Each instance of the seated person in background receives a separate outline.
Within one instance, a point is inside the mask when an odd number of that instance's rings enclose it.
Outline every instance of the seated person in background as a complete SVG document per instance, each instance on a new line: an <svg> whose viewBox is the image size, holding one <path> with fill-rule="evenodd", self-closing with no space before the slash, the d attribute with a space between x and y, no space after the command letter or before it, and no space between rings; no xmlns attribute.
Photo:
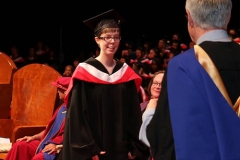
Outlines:
<svg viewBox="0 0 240 160"><path fill-rule="evenodd" d="M11 53L9 57L11 58L17 67L19 69L25 66L26 64L26 63L25 59L21 56L19 49L20 48L16 45L13 45L11 49Z"/></svg>
<svg viewBox="0 0 240 160"><path fill-rule="evenodd" d="M65 68L63 75L63 77L71 77L74 71L74 67L71 65L66 65Z"/></svg>
<svg viewBox="0 0 240 160"><path fill-rule="evenodd" d="M153 108L155 108L161 91L161 85L162 81L165 71L156 71L149 83L148 87L148 91L150 95L150 100L143 102L140 105L142 113L146 112L144 111ZM141 140L147 145L149 146L149 142L145 139L145 134L144 136L142 135L146 133L147 132L143 131L144 127L142 127L140 128L139 139ZM143 113L143 121L142 125L145 125L145 122L151 120L152 116L146 117L145 113L144 115ZM148 158L151 159L151 158L152 157Z"/></svg>
<svg viewBox="0 0 240 160"><path fill-rule="evenodd" d="M6 160L53 160L57 154L57 150L56 145L62 144L63 140L64 127L65 125L66 105L64 101L56 110L53 115L45 130L35 135L31 136L26 136L17 140L8 153L5 159ZM71 77L59 77L56 82L52 82L52 84L58 88L58 92L60 100L64 100L65 95L65 91L67 90Z"/></svg>
<svg viewBox="0 0 240 160"><path fill-rule="evenodd" d="M76 58L73 60L73 63L74 71L78 65L81 61L80 58Z"/></svg>
<svg viewBox="0 0 240 160"><path fill-rule="evenodd" d="M40 63L40 62L36 54L35 49L34 47L29 47L28 50L26 57L23 59L25 59L26 65L36 63Z"/></svg>
<svg viewBox="0 0 240 160"><path fill-rule="evenodd" d="M155 73L149 83L148 87L148 91L150 99L149 100L144 102L140 104L141 110L143 113L150 102L151 101L157 101L160 94L161 89L161 85L162 81L165 71L162 70L160 71L155 72Z"/></svg>
<svg viewBox="0 0 240 160"><path fill-rule="evenodd" d="M163 69L162 68L159 58L153 58L151 61L150 65L149 63L149 68L147 72L146 73L146 69L141 76L143 79L142 85L143 87L146 91L146 93L148 89L147 89L150 82L154 74L159 71Z"/></svg>

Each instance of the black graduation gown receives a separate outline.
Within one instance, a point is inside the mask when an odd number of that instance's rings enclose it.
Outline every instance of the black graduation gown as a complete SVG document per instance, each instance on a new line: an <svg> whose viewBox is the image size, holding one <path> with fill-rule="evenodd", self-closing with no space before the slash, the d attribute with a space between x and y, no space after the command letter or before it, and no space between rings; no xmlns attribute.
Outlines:
<svg viewBox="0 0 240 160"><path fill-rule="evenodd" d="M140 159L147 159L149 152L147 147L138 139L138 135L141 124L141 111L139 105L138 95L136 86L141 85L141 79L129 66L118 61L111 75L109 75L106 69L100 62L93 58L91 58L80 64L74 72L72 82L70 83L69 96L67 96L68 104L68 109L66 119L66 123L64 135L64 140L62 152L63 159L76 160L86 160L100 153L100 151L104 151L107 153L98 157L102 160L128 160L127 156L129 151Z"/></svg>
<svg viewBox="0 0 240 160"><path fill-rule="evenodd" d="M163 79L162 86L161 94L158 101L157 107L151 121L147 127L146 132L148 140L149 141L152 154L155 160L176 160L174 141L170 116L168 99L167 82L167 70ZM229 95L233 103L234 104L240 92L240 82L239 78L240 72L240 67L239 63L240 55L239 56L240 51L240 47L237 43L233 42L211 42L207 41L200 44L200 46L204 49L211 59L217 68Z"/></svg>

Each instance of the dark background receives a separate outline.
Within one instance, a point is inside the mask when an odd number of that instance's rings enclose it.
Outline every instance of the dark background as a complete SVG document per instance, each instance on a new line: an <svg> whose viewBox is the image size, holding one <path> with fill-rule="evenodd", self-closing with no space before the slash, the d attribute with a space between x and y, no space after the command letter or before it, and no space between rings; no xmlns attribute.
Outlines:
<svg viewBox="0 0 240 160"><path fill-rule="evenodd" d="M16 44L22 47L22 53L26 53L29 46L36 45L37 40L42 40L47 44L57 49L57 51L60 55L64 55L65 61L71 61L73 57L75 57L81 53L87 57L88 53L95 50L95 43L93 40L93 32L83 24L83 21L96 15L114 8L126 21L122 26L122 43L129 41L135 44L141 43L145 40L150 40L154 44L156 44L159 38L170 38L171 34L179 32L183 40L187 43L190 39L187 30L187 22L185 18L185 0L179 0L157 1L150 0L142 2L138 1L132 2L115 1L106 2L100 1L89 1L85 2L81 1L69 2L51 2L36 1L32 2L30 1L25 4L21 2L15 2L1 5L0 46L0 50L8 54L12 45ZM232 17L229 26L230 27L240 28L240 22L239 18L240 14L239 4L238 0L232 0L233 4Z"/></svg>

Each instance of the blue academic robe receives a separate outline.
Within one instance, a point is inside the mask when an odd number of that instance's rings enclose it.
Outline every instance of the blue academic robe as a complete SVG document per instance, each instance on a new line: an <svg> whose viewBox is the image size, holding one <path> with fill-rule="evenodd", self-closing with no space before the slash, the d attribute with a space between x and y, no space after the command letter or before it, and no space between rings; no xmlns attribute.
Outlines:
<svg viewBox="0 0 240 160"><path fill-rule="evenodd" d="M162 82L162 89L155 112L146 128L147 139L150 145L151 152L155 160L214 160L233 160L240 159L240 136L239 119L231 107L230 101L234 104L240 94L240 81L239 77L240 73L240 46L234 42L217 42L205 41L198 45L206 52L205 56L200 56L201 54L195 54L194 50L190 49L172 58L169 63ZM204 57L209 57L210 61L202 61ZM220 78L224 84L217 83ZM213 61L211 66L209 62ZM220 73L214 76L212 75ZM204 52L195 52L202 53Z"/></svg>
<svg viewBox="0 0 240 160"><path fill-rule="evenodd" d="M235 160L240 159L240 119L233 110L221 93L208 74L197 60L193 49L191 49L170 61L167 74L167 85L169 105L170 115L172 126L174 142L175 145L176 159L181 160L204 160L208 159L215 160Z"/></svg>

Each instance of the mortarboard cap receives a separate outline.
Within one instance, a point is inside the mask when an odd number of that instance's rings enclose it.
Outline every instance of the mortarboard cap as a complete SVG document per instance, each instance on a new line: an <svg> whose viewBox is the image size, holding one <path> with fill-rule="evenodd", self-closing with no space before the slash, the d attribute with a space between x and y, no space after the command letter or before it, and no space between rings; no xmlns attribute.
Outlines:
<svg viewBox="0 0 240 160"><path fill-rule="evenodd" d="M113 20L115 21L115 25L114 23L110 23L107 25L105 25L105 28L110 28L112 25L114 29L115 27L120 28L120 24L124 23L125 21L116 10L112 9L110 10L109 10L96 16L95 16L84 21L83 22L85 25L95 32L96 27L101 21L106 20ZM103 31L104 27L104 25L102 28Z"/></svg>

